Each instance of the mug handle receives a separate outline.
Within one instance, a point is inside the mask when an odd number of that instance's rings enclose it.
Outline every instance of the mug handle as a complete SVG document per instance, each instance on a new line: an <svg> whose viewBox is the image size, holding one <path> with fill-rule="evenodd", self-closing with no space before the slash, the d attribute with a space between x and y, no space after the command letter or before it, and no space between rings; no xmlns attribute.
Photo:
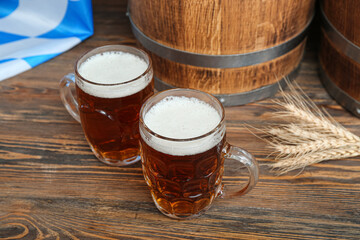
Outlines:
<svg viewBox="0 0 360 240"><path fill-rule="evenodd" d="M63 103L65 107L69 113L74 119L80 123L80 119L78 107L78 104L73 95L71 89L71 84L75 85L75 75L72 73L70 73L66 75L60 80L60 96Z"/></svg>
<svg viewBox="0 0 360 240"><path fill-rule="evenodd" d="M245 165L247 168L249 172L249 179L247 184L240 190L230 195L231 197L234 196L239 196L243 195L247 193L253 189L257 183L259 178L259 169L258 164L254 157L248 152L238 147L230 145L231 144L226 143L226 145L223 149L224 156L225 160L235 160Z"/></svg>

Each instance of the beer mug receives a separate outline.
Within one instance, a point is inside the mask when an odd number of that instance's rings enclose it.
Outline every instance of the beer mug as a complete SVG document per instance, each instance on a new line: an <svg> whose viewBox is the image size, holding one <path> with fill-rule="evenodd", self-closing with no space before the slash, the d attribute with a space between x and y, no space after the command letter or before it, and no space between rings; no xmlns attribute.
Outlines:
<svg viewBox="0 0 360 240"><path fill-rule="evenodd" d="M76 61L74 74L67 74L60 82L60 95L64 105L70 114L81 124L87 140L93 152L99 160L108 165L117 166L128 165L140 160L139 131L139 112L142 105L148 97L152 95L154 91L153 72L151 60L145 52L139 49L133 47L121 45L110 45L94 49L86 53ZM76 100L71 91L71 84L75 84L76 94Z"/></svg>
<svg viewBox="0 0 360 240"><path fill-rule="evenodd" d="M235 195L242 195L250 191L256 184L258 180L258 164L251 154L241 148L227 144L225 134L225 113L222 104L214 97L201 91L188 89L172 89L155 94L145 102L140 111L140 136L143 172L146 182L150 189L152 197L158 209L167 216L180 219L196 217L206 211L211 205L216 197L222 195L223 187L222 181L224 170L224 159L230 159L235 160L245 165L249 172L249 180L245 187L239 190Z"/></svg>

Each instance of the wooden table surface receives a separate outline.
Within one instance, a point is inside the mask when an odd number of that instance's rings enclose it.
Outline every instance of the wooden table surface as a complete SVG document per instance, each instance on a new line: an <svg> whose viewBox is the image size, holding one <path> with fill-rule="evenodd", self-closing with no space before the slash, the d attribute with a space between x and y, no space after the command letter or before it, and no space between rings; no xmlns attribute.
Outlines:
<svg viewBox="0 0 360 240"><path fill-rule="evenodd" d="M105 44L135 44L126 15L126 1L104 1L93 1L95 35L69 51L31 70L0 83L0 239L277 239L360 239L360 158L343 159L324 162L308 167L300 173L296 171L282 176L277 176L270 172L266 164L273 161L267 157L271 152L266 143L252 135L242 124L247 123L258 128L275 121L268 117L274 106L270 99L242 106L227 108L226 113L228 142L249 150L260 163L260 179L255 189L243 197L230 199L217 199L211 208L200 218L184 221L167 218L156 209L144 180L140 163L127 167L109 167L98 161L92 153L86 141L81 127L65 110L59 96L58 83L63 75L72 71L75 59L85 51ZM360 120L344 110L329 97L319 80L317 56L314 48L308 45L297 81L309 96L320 106L324 106L335 119L355 134L360 135ZM243 183L246 179L245 175L241 177L225 177L223 182L230 184Z"/></svg>

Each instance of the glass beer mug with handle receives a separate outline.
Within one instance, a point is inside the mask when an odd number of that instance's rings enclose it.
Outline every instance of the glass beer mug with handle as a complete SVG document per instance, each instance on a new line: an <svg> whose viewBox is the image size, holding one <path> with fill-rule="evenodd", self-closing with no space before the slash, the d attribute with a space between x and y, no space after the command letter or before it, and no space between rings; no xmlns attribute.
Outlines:
<svg viewBox="0 0 360 240"><path fill-rule="evenodd" d="M216 197L222 194L222 181L224 170L224 160L229 159L236 160L246 166L249 172L249 180L246 186L234 195L242 195L250 191L256 184L258 180L258 164L251 154L240 148L226 143L226 130L224 117L225 113L222 104L214 97L201 91L188 89L172 89L155 94L145 102L140 111L140 125L142 164L144 177L150 189L152 197L158 209L167 216L174 218L190 218L198 216L209 208Z"/></svg>
<svg viewBox="0 0 360 240"><path fill-rule="evenodd" d="M141 107L145 100L153 94L154 90L152 63L148 55L143 51L133 47L122 45L110 45L93 49L85 54L76 61L74 74L67 74L60 82L60 95L64 105L70 114L81 124L87 140L93 152L99 160L109 165L116 166L128 165L140 160L139 131L139 112ZM71 84L75 84L76 94L76 98L72 95Z"/></svg>

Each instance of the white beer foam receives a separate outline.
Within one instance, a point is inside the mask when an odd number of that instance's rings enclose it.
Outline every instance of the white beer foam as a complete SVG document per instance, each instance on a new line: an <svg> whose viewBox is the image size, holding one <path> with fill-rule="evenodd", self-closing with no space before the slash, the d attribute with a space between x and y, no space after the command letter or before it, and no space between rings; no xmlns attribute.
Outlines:
<svg viewBox="0 0 360 240"><path fill-rule="evenodd" d="M127 82L143 74L147 70L148 65L144 60L137 56L132 54L119 51L110 51L108 52L100 53L90 57L81 64L78 70L80 75L84 78L92 82L100 84L115 84ZM85 92L96 97L107 98L116 98L128 96L137 93L146 87L152 79L152 71L149 76L145 76L132 82L113 86L94 85L87 82L81 81L77 82L77 85Z"/></svg>
<svg viewBox="0 0 360 240"><path fill-rule="evenodd" d="M217 111L210 105L196 98L171 96L162 100L150 109L146 114L144 118L144 121L148 128L155 133L164 137L175 139L187 139L199 137L211 131L218 126L221 120L221 117ZM208 150L220 142L224 135L225 131L225 126L223 128L207 136L196 140L188 141L172 141L154 136L148 138L141 132L142 137L146 142L150 146L156 150L167 154L180 156L197 154Z"/></svg>

